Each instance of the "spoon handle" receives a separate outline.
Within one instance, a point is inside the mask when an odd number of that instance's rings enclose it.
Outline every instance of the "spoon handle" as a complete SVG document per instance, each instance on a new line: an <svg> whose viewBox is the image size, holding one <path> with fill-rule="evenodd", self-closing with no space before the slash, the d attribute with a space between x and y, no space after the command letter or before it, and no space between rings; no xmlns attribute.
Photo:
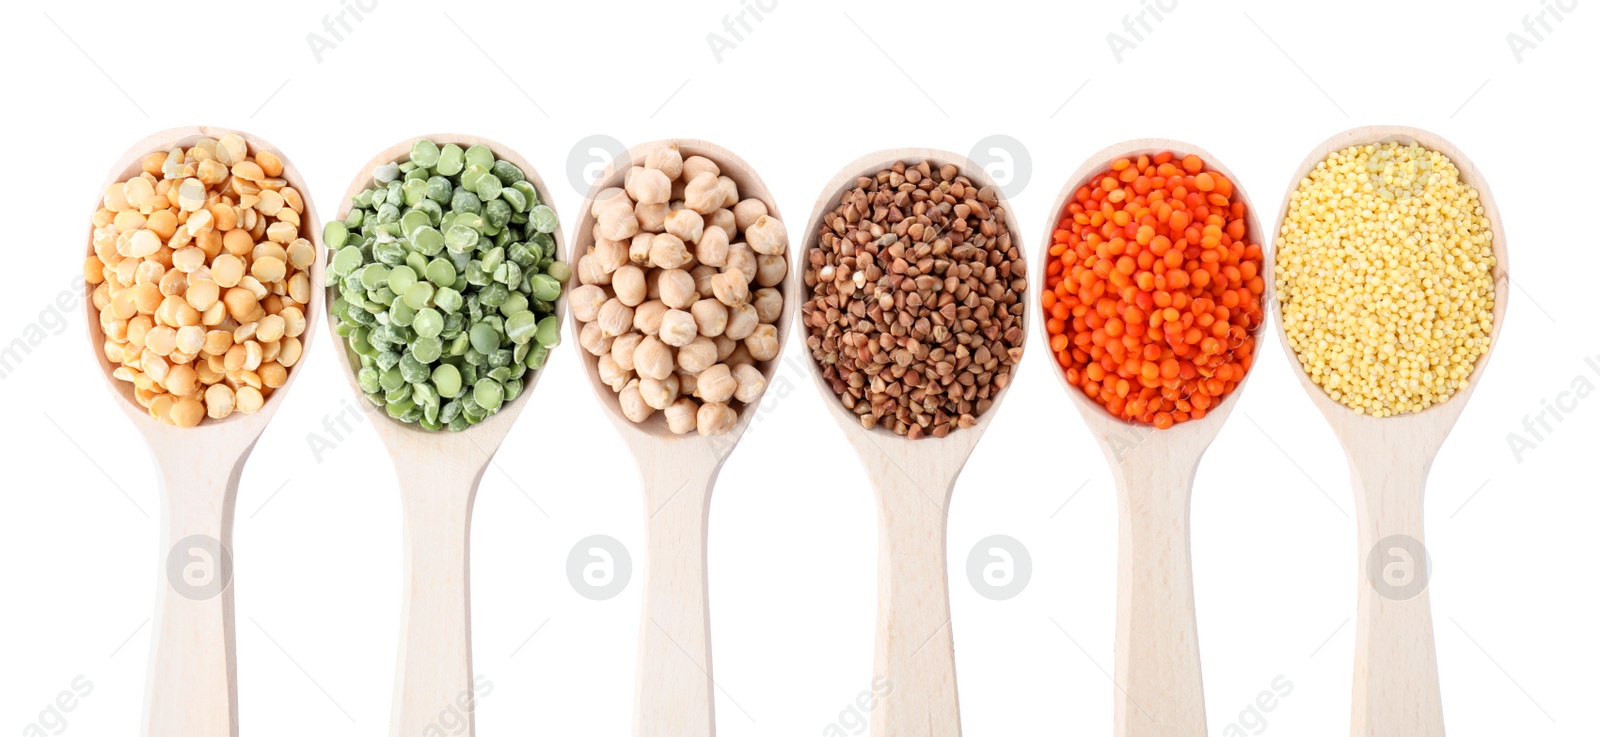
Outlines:
<svg viewBox="0 0 1600 737"><path fill-rule="evenodd" d="M1120 737L1194 737L1206 735L1206 726L1190 552L1190 499L1194 476L1194 467L1158 461L1122 470L1119 511L1118 604L1115 671L1118 685L1115 701L1114 734Z"/></svg>
<svg viewBox="0 0 1600 737"><path fill-rule="evenodd" d="M446 471L410 473L403 462L400 475L404 523L403 609L390 734L395 737L429 734L442 728L445 733L472 736L477 696L471 663L468 558L471 515L478 477L464 479ZM441 469L460 471L452 464L434 464Z"/></svg>
<svg viewBox="0 0 1600 737"><path fill-rule="evenodd" d="M709 501L717 470L704 464L676 463L664 454L651 463L641 460L647 513L644 585L636 680L633 734L637 737L711 737L715 730L706 553Z"/></svg>
<svg viewBox="0 0 1600 737"><path fill-rule="evenodd" d="M946 563L946 525L952 480L937 486L891 471L874 474L879 500L879 550L877 625L872 693L880 700L872 710L871 731L872 737L957 737L961 734Z"/></svg>
<svg viewBox="0 0 1600 737"><path fill-rule="evenodd" d="M1441 737L1445 734L1429 597L1427 556L1423 543L1422 501L1428 466L1393 462L1360 464L1353 469L1356 491L1360 564L1351 734L1355 737L1402 734L1412 737Z"/></svg>
<svg viewBox="0 0 1600 737"><path fill-rule="evenodd" d="M162 500L161 561L143 729L144 737L207 735L231 737L238 735L237 694L231 540L235 497L246 453L230 466L225 463L161 463L159 469Z"/></svg>

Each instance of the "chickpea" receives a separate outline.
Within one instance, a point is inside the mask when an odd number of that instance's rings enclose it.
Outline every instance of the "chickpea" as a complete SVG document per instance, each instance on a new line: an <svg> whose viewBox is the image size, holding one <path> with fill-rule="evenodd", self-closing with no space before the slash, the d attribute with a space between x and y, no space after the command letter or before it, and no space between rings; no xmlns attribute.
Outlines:
<svg viewBox="0 0 1600 737"><path fill-rule="evenodd" d="M599 265L605 273L610 274L628 262L629 256L629 247L627 242L603 239L597 239L591 252L598 260Z"/></svg>
<svg viewBox="0 0 1600 737"><path fill-rule="evenodd" d="M671 178L658 169L651 168L635 167L627 178L626 194L639 204L663 204L668 202L671 194Z"/></svg>
<svg viewBox="0 0 1600 737"><path fill-rule="evenodd" d="M734 399L747 404L757 402L766 389L767 382L762 372L750 364L738 364L731 370L737 385L734 395Z"/></svg>
<svg viewBox="0 0 1600 737"><path fill-rule="evenodd" d="M637 307L645 301L647 296L647 289L645 273L641 268L630 264L617 269L612 276L612 287L618 300L623 304L632 307Z"/></svg>
<svg viewBox="0 0 1600 737"><path fill-rule="evenodd" d="M718 362L726 361L740 345L739 341L733 339L724 334L713 338L718 350Z"/></svg>
<svg viewBox="0 0 1600 737"><path fill-rule="evenodd" d="M646 336L631 332L614 339L611 345L610 356L623 371L634 371L634 355L637 348Z"/></svg>
<svg viewBox="0 0 1600 737"><path fill-rule="evenodd" d="M735 217L736 226L740 232L745 232L761 217L768 214L768 209L763 201L752 198L747 198L736 203L732 208L732 212Z"/></svg>
<svg viewBox="0 0 1600 737"><path fill-rule="evenodd" d="M585 285L597 285L602 286L611 284L612 274L606 270L600 258L591 253L583 256L579 259L576 270L580 284Z"/></svg>
<svg viewBox="0 0 1600 737"><path fill-rule="evenodd" d="M693 304L690 308L690 312L695 319L697 330L700 335L713 338L723 334L727 326L729 319L728 308L720 302L714 299L701 299Z"/></svg>
<svg viewBox="0 0 1600 737"><path fill-rule="evenodd" d="M675 236L683 243L697 243L702 238L705 224L704 219L700 214L688 209L679 209L668 214L665 219L663 225L666 232Z"/></svg>
<svg viewBox="0 0 1600 737"><path fill-rule="evenodd" d="M683 202L685 209L704 215L708 215L722 207L725 197L720 185L718 177L706 171L689 180L685 189Z"/></svg>
<svg viewBox="0 0 1600 737"><path fill-rule="evenodd" d="M635 216L639 222L641 232L653 234L663 232L666 218L671 211L670 206L664 202L654 204L640 204L635 207Z"/></svg>
<svg viewBox="0 0 1600 737"><path fill-rule="evenodd" d="M688 312L676 309L667 309L662 317L659 332L660 340L674 347L686 346L698 336L697 325L692 315Z"/></svg>
<svg viewBox="0 0 1600 737"><path fill-rule="evenodd" d="M695 258L699 263L714 267L721 267L726 264L730 242L727 231L720 227L714 225L704 229L700 239L696 245Z"/></svg>
<svg viewBox="0 0 1600 737"><path fill-rule="evenodd" d="M692 374L698 374L717 362L718 358L718 351L715 343L711 338L699 335L678 351L677 361L681 369Z"/></svg>
<svg viewBox="0 0 1600 737"><path fill-rule="evenodd" d="M639 344L633 353L634 370L642 377L647 378L663 379L672 374L675 368L672 348L653 336L647 336Z"/></svg>
<svg viewBox="0 0 1600 737"><path fill-rule="evenodd" d="M788 238L787 232L782 222L768 215L762 215L757 221L744 231L747 242L756 253L766 255L779 255L787 252Z"/></svg>
<svg viewBox="0 0 1600 737"><path fill-rule="evenodd" d="M654 234L641 232L633 237L630 241L628 252L630 262L637 265L644 266L649 264L650 249L653 242Z"/></svg>
<svg viewBox="0 0 1600 737"><path fill-rule="evenodd" d="M587 323L593 322L598 316L600 309L609 298L605 290L598 285L586 284L571 291L568 296L569 305L574 315L580 322Z"/></svg>
<svg viewBox="0 0 1600 737"><path fill-rule="evenodd" d="M776 327L770 324L763 324L756 327L752 334L745 339L744 343L753 358L757 361L764 362L774 359L778 355L780 348Z"/></svg>
<svg viewBox="0 0 1600 737"><path fill-rule="evenodd" d="M743 342L739 342L732 353L723 361L731 367L735 367L739 365L746 365L755 363L754 357L750 354L748 346Z"/></svg>
<svg viewBox="0 0 1600 737"><path fill-rule="evenodd" d="M609 353L614 342L614 337L606 336L597 322L586 322L580 330L579 341L581 347L592 355L599 356Z"/></svg>
<svg viewBox="0 0 1600 737"><path fill-rule="evenodd" d="M653 235L649 255L649 259L652 266L662 269L677 269L686 267L693 262L694 257L689 251L684 240L680 236L670 233Z"/></svg>
<svg viewBox="0 0 1600 737"><path fill-rule="evenodd" d="M648 152L644 163L647 168L659 170L670 180L676 180L683 174L684 160L679 149L675 143Z"/></svg>
<svg viewBox="0 0 1600 737"><path fill-rule="evenodd" d="M726 305L731 306L745 303L749 297L748 281L744 278L741 272L726 272L712 277L710 281L716 300Z"/></svg>
<svg viewBox="0 0 1600 737"><path fill-rule="evenodd" d="M667 306L680 310L690 309L690 306L699 301L699 292L694 290L694 277L690 277L690 273L682 269L668 269L659 273L659 289L661 289L661 301L666 302Z"/></svg>
<svg viewBox="0 0 1600 737"><path fill-rule="evenodd" d="M757 262L755 283L762 287L774 287L781 283L787 274L787 263L784 255L757 255Z"/></svg>
<svg viewBox="0 0 1600 737"><path fill-rule="evenodd" d="M699 406L693 399L685 396L677 398L663 411L669 430L674 433L680 435L686 434L695 430L697 426L697 417Z"/></svg>
<svg viewBox="0 0 1600 737"><path fill-rule="evenodd" d="M754 281L758 275L758 265L755 252L744 242L730 244L728 257L725 265L722 269L723 273L737 271L743 274L745 282Z"/></svg>
<svg viewBox="0 0 1600 737"><path fill-rule="evenodd" d="M616 197L606 203L598 214L596 228L596 234L609 240L628 240L640 231L639 223L634 213L632 203L625 197Z"/></svg>
<svg viewBox="0 0 1600 737"><path fill-rule="evenodd" d="M700 435L704 436L721 435L732 429L737 422L738 414L726 404L714 402L702 405L697 413L697 429Z"/></svg>
<svg viewBox="0 0 1600 737"><path fill-rule="evenodd" d="M721 209L732 208L739 200L739 195L737 183L730 177L724 175L718 177L718 186L723 195L723 199L720 204Z"/></svg>
<svg viewBox="0 0 1600 737"><path fill-rule="evenodd" d="M714 291L711 287L710 279L718 273L717 269L701 263L689 271L695 282L695 290L702 300L714 297Z"/></svg>
<svg viewBox="0 0 1600 737"><path fill-rule="evenodd" d="M640 423L650 418L656 410L645 403L640 390L638 380L631 380L619 393L618 398L622 413L632 422Z"/></svg>
<svg viewBox="0 0 1600 737"><path fill-rule="evenodd" d="M732 234L738 232L736 220L731 210L725 207L716 211L709 216L706 221L707 227L715 226L720 228L730 235L730 242Z"/></svg>
<svg viewBox="0 0 1600 737"><path fill-rule="evenodd" d="M645 378L639 381L639 390L645 403L656 410L664 410L679 397L679 383L675 374L661 380Z"/></svg>
<svg viewBox="0 0 1600 737"><path fill-rule="evenodd" d="M693 180L702 174L709 174L714 178L721 175L720 167L713 161L705 157L696 155L684 159L681 175L681 179L687 182Z"/></svg>
<svg viewBox="0 0 1600 737"><path fill-rule="evenodd" d="M645 335L654 336L660 333L663 317L669 308L662 302L658 300L651 300L639 306L634 312L633 327Z"/></svg>
<svg viewBox="0 0 1600 737"><path fill-rule="evenodd" d="M696 374L688 372L680 368L674 375L678 377L680 389L679 392L680 396L685 397L694 396L697 390L698 379Z"/></svg>
<svg viewBox="0 0 1600 737"><path fill-rule="evenodd" d="M697 392L699 397L707 402L725 402L732 398L733 394L737 387L737 382L733 377L729 366L718 362L697 375Z"/></svg>
<svg viewBox="0 0 1600 737"><path fill-rule="evenodd" d="M783 304L782 294L777 289L768 287L756 291L751 303L756 309L759 322L766 324L774 324L781 315Z"/></svg>
<svg viewBox="0 0 1600 737"><path fill-rule="evenodd" d="M729 319L723 334L734 341L742 341L751 335L760 324L759 315L755 307L747 303L742 303L729 308Z"/></svg>
<svg viewBox="0 0 1600 737"><path fill-rule="evenodd" d="M634 309L627 305L617 298L612 298L602 305L597 317L597 321L604 335L613 337L627 333L635 318Z"/></svg>
<svg viewBox="0 0 1600 737"><path fill-rule="evenodd" d="M619 391L635 377L632 371L619 366L611 354L606 354L599 357L597 364L597 369L600 380L614 391Z"/></svg>
<svg viewBox="0 0 1600 737"><path fill-rule="evenodd" d="M595 217L598 218L606 205L610 204L615 197L625 195L624 189L619 187L609 187L597 193L590 209L590 214Z"/></svg>

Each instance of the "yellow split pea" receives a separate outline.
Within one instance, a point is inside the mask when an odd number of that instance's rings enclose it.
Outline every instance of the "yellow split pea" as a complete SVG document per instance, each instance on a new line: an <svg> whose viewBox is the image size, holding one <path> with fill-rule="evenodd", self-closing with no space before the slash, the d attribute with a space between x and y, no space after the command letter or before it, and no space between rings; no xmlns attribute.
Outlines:
<svg viewBox="0 0 1600 737"><path fill-rule="evenodd" d="M1308 376L1333 398L1358 412L1380 417L1416 412L1447 400L1465 386L1478 358L1490 348L1496 295L1491 225L1477 191L1464 182L1447 156L1414 144L1385 143L1346 148L1330 155L1303 179L1289 204L1276 246L1275 279L1286 335Z"/></svg>
<svg viewBox="0 0 1600 737"><path fill-rule="evenodd" d="M201 138L189 147L152 152L141 161L140 173L110 186L93 218L92 251L82 266L104 339L102 350L117 379L133 384L135 399L161 422L187 427L261 409L302 355L315 247L300 234L304 199L283 177L283 162L271 152L252 149L241 135L229 133L218 138Z"/></svg>

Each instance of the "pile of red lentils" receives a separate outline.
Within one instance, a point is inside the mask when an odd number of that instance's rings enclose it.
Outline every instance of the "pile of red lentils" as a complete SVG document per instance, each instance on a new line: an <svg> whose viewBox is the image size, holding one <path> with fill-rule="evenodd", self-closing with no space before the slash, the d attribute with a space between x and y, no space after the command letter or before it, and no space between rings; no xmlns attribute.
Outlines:
<svg viewBox="0 0 1600 737"><path fill-rule="evenodd" d="M1242 381L1254 361L1256 329L1263 323L1263 251L1248 228L1247 207L1229 179L1196 156L1163 152L1120 159L1078 189L1064 209L1050 243L1042 301L1051 348L1068 381L1119 419L1166 428L1188 420L1202 418Z"/></svg>

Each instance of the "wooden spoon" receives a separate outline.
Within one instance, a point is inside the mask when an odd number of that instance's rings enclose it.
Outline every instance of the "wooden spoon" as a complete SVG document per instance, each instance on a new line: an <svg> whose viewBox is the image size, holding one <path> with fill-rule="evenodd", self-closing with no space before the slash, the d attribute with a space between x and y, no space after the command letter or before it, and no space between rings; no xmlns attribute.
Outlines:
<svg viewBox="0 0 1600 737"><path fill-rule="evenodd" d="M1249 375L1203 418L1179 423L1166 430L1123 421L1069 383L1058 365L1055 373L1111 463L1119 498L1118 608L1116 646L1114 734L1123 737L1193 737L1206 734L1206 726L1190 552L1190 500L1199 460L1220 431L1242 392ZM1260 242L1264 235L1254 208L1240 180L1215 157L1199 147L1180 141L1150 138L1118 143L1091 156L1067 181L1051 209L1043 241L1050 244L1061 213L1079 189L1120 159L1167 151L1198 156L1234 183L1235 197L1246 204L1250 239ZM1044 274L1050 261L1049 248L1042 248L1037 274ZM1270 300L1270 270L1263 275ZM1049 335L1039 331L1048 351Z"/></svg>
<svg viewBox="0 0 1600 737"><path fill-rule="evenodd" d="M117 404L143 436L158 467L161 501L161 565L141 734L151 737L178 735L238 735L238 726L231 540L236 495L246 458L303 369L315 330L300 335L303 348L301 361L289 371L286 384L274 391L260 410L248 415L236 412L221 421L206 418L200 426L188 429L160 423L135 401L132 384L111 377L114 368L104 356L98 310L85 298L89 342ZM305 181L284 153L251 133L204 126L175 128L158 132L133 145L118 161L96 195L96 211L105 189L140 173L143 158L153 152L190 147L202 138L216 139L233 132L245 139L251 152L270 151L285 165L282 176L304 199L301 233L319 253L309 272L314 284L322 281L321 230ZM305 313L309 324L321 308L321 296L314 289Z"/></svg>
<svg viewBox="0 0 1600 737"><path fill-rule="evenodd" d="M1416 413L1380 418L1358 413L1331 398L1302 371L1295 372L1307 394L1329 422L1348 455L1356 502L1360 574L1351 733L1360 737L1401 734L1411 737L1436 737L1445 734L1427 584L1426 554L1423 544L1423 499L1429 467L1476 387L1500 332L1510 291L1505 232L1485 177L1457 147L1432 132L1400 126L1367 126L1344 131L1316 147L1295 172L1279 212L1279 231L1293 193L1305 177L1331 153L1353 146L1391 142L1419 145L1446 155L1457 168L1464 183L1476 189L1491 226L1496 263L1494 321L1490 348L1478 359L1466 385L1445 402ZM1280 343L1293 366L1301 365L1284 332L1280 305L1274 300ZM1406 578L1405 586L1387 578L1385 568Z"/></svg>
<svg viewBox="0 0 1600 737"><path fill-rule="evenodd" d="M462 431L429 431L388 418L384 411L370 411L375 430L388 449L397 471L404 517L404 562L401 632L390 733L395 737L422 735L449 709L465 715L467 736L474 731L475 693L471 660L468 540L476 490L492 458L525 405L543 371L525 373L523 392L487 419ZM549 191L532 166L516 152L494 141L469 135L444 133L410 138L385 149L370 160L352 182L341 200L337 219L345 220L355 196L373 184L372 174L380 164L408 161L412 142L424 137L440 145L454 143L463 148L483 144L497 157L519 167L547 206L554 207ZM351 369L345 376L360 403L368 402L354 379L359 361L344 343L344 355ZM552 235L560 260L563 240L559 226ZM565 314L565 294L554 306L558 319ZM329 303L337 297L337 285L328 285ZM329 314L330 331L337 324Z"/></svg>
<svg viewBox="0 0 1600 737"><path fill-rule="evenodd" d="M674 435L659 413L640 425L623 416L617 394L600 380L597 356L579 350L596 395L641 469L647 515L643 607L640 629L633 734L637 737L691 737L715 734L706 561L706 542L710 497L718 473L755 415L752 405L739 408L739 419L732 429L720 436ZM642 166L648 152L675 143L684 157L706 156L738 185L740 199L754 198L765 203L769 216L783 220L765 184L745 160L715 144L695 139L670 139L638 145L611 166L593 185L585 201L570 252L586 255L594 243L594 200L606 188L621 187L629 166ZM778 287L785 300L776 325L780 350L786 341L795 298L794 280L788 277ZM770 382L782 355L756 366ZM575 317L570 324L574 343L581 327Z"/></svg>
<svg viewBox="0 0 1600 737"><path fill-rule="evenodd" d="M857 453L876 493L879 517L878 606L873 679L885 678L894 692L871 711L871 734L875 737L955 737L961 734L946 565L946 522L954 484L967 459L996 414L1010 384L995 395L993 404L971 428L953 430L944 439L927 436L912 441L882 427L866 429L856 415L842 405L815 360L806 360L824 402ZM934 149L898 148L868 154L843 167L821 191L808 223L791 280L803 285L808 255L816 246L823 219L862 176L872 176L897 162L954 165L978 187L994 187L1014 246L1024 254L1018 262L1026 267L1025 251L1014 211L986 171L962 155ZM1022 328L1027 330L1028 315L1024 311ZM1012 367L1012 383L1019 367Z"/></svg>

